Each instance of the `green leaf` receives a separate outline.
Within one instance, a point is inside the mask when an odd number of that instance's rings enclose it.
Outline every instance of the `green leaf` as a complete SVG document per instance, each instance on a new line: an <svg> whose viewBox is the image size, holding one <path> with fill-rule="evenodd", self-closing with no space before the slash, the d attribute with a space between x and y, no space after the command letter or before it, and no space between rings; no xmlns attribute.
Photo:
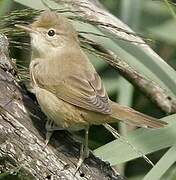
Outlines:
<svg viewBox="0 0 176 180"><path fill-rule="evenodd" d="M100 36L96 36L88 34L89 35L84 35L85 37L93 39L96 42L102 45L106 48L111 50L121 59L125 61L129 64L135 69L139 72L157 83L162 87L167 90L169 95L174 96L176 95L175 87L176 85L176 73L171 66L170 66L165 62L148 47L142 48L136 45L132 44L129 43L129 42L116 39L117 37L113 36L114 40ZM77 30L84 31L93 32L97 34L103 35L105 35L101 32L95 27L89 24L77 22L73 22L74 25ZM106 36L110 37L110 33Z"/></svg>
<svg viewBox="0 0 176 180"><path fill-rule="evenodd" d="M143 179L144 180L159 180L164 173L176 162L176 144L170 148L164 155L157 163L149 172Z"/></svg>
<svg viewBox="0 0 176 180"><path fill-rule="evenodd" d="M132 106L133 96L133 87L127 80L122 77L121 76L118 80L118 82L119 88L117 89L118 93L118 95L117 102L122 105L129 106L129 107ZM119 125L118 130L119 128L119 133L123 136L127 134L128 128L127 130L127 125L122 122L120 122Z"/></svg>
<svg viewBox="0 0 176 180"><path fill-rule="evenodd" d="M118 93L119 91L118 96L118 100L116 101L120 104L128 106L132 106L133 94L133 87L127 80L122 77L121 76L118 80L118 87L119 85Z"/></svg>
<svg viewBox="0 0 176 180"><path fill-rule="evenodd" d="M115 78L103 78L103 81L105 85L106 91L107 89L108 94L116 93L120 88L119 83L118 85L118 80L115 76Z"/></svg>
<svg viewBox="0 0 176 180"><path fill-rule="evenodd" d="M108 65L108 63L107 63L101 59L101 58L89 53L86 53L88 56L92 64L93 64L97 71L99 71L103 69L106 69Z"/></svg>
<svg viewBox="0 0 176 180"><path fill-rule="evenodd" d="M105 34L109 37L113 38L114 43L116 43L116 47L107 43L103 44L106 48L111 48L111 50L115 52L120 58L129 64L135 69L139 72L144 75L148 78L156 82L162 87L168 91L172 96L176 96L175 85L176 87L176 71L170 66L160 57L148 46L143 44L133 44L126 41L119 40L116 36L112 35L108 32Z"/></svg>
<svg viewBox="0 0 176 180"><path fill-rule="evenodd" d="M161 119L169 123L166 128L156 129L145 129L141 128L134 131L128 134L126 138L130 144L145 155L171 146L175 144L176 130L176 114ZM140 153L136 153L129 145L122 140L121 139L117 139L99 148L94 150L94 154L105 161L107 161L111 163L111 165L114 165L126 162L139 157L142 155Z"/></svg>
<svg viewBox="0 0 176 180"><path fill-rule="evenodd" d="M10 0L1 0L0 3L0 16L4 14L9 10L12 5L12 1Z"/></svg>
<svg viewBox="0 0 176 180"><path fill-rule="evenodd" d="M176 28L176 23L175 19L171 19L173 20L168 20L168 21L160 25L149 29L149 32L153 34L151 35L153 35L158 39L166 42L170 44L176 44L176 36L174 36Z"/></svg>

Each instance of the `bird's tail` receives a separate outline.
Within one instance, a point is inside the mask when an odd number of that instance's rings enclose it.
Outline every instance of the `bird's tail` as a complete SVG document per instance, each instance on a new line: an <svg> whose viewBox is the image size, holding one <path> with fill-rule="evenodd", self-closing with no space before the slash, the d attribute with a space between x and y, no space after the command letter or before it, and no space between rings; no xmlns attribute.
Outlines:
<svg viewBox="0 0 176 180"><path fill-rule="evenodd" d="M134 109L124 106L118 104L114 102L112 102L112 112L111 116L113 120L114 123L115 121L115 119L121 120L129 124L131 124L140 127L157 128L161 128L168 124L167 123L163 121L157 119L141 113L134 110Z"/></svg>

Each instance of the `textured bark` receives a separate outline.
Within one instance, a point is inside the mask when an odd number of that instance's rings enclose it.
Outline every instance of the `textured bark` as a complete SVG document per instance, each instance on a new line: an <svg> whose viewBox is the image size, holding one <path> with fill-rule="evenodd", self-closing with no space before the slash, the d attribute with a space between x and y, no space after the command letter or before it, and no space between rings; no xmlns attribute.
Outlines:
<svg viewBox="0 0 176 180"><path fill-rule="evenodd" d="M55 133L56 138L52 138L51 142L45 150L41 149L44 145L44 137L45 131L44 129L45 117L35 101L30 98L24 89L19 86L14 77L15 73L13 66L8 57L7 39L2 35L0 35L0 170L3 171L15 172L25 179L60 179L67 180L79 179L104 180L124 180L124 178L119 175L106 163L91 155L85 162L78 173L74 177L74 173L79 155L79 145L71 139L69 134L63 131Z"/></svg>

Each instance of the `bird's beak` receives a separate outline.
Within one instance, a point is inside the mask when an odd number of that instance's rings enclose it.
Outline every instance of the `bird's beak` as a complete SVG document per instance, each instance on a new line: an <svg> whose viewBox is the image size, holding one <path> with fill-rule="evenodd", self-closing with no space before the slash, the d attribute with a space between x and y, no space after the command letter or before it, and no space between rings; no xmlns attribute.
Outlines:
<svg viewBox="0 0 176 180"><path fill-rule="evenodd" d="M22 29L30 33L32 32L36 33L37 32L30 27L32 26L26 25L26 26L18 24L15 24L15 27Z"/></svg>

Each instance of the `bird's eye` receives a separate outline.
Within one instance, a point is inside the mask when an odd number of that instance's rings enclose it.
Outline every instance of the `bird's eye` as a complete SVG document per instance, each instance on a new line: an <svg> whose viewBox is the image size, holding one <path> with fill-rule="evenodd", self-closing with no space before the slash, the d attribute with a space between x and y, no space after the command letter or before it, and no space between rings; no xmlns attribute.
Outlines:
<svg viewBox="0 0 176 180"><path fill-rule="evenodd" d="M54 29L50 29L47 34L49 34L47 35L51 37L54 36L56 33Z"/></svg>

